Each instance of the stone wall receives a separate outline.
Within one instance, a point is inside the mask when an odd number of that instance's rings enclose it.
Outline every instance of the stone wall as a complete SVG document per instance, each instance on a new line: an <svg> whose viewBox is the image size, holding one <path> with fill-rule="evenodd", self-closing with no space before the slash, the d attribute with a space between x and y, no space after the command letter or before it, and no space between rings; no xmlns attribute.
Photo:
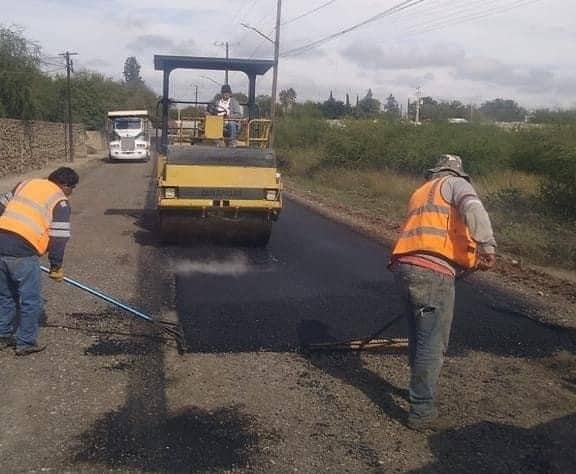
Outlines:
<svg viewBox="0 0 576 474"><path fill-rule="evenodd" d="M61 123L34 121L24 121L9 119L0 119L0 177L16 174L22 174L34 169L43 169L50 161L66 161L65 136L65 124ZM84 127L80 124L74 124L74 159L83 159L87 157Z"/></svg>

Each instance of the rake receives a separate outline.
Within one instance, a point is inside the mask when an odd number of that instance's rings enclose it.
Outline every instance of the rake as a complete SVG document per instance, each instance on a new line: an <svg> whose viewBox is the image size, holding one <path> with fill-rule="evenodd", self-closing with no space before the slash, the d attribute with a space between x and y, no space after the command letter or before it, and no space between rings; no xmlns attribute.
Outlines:
<svg viewBox="0 0 576 474"><path fill-rule="evenodd" d="M389 321L377 331L371 335L362 339L356 339L338 342L310 343L305 348L310 351L330 351L347 350L358 351L366 349L382 348L395 349L406 348L408 344L407 338L378 338L382 333L398 321L403 318L403 315L398 315Z"/></svg>
<svg viewBox="0 0 576 474"><path fill-rule="evenodd" d="M160 332L174 339L179 354L183 354L185 350L185 340L182 329L178 323L159 319L155 319L139 310L132 307L114 298L107 295L100 291L90 287L73 279L65 276L63 280L67 283L82 290L107 302L128 312L139 319L151 324ZM44 266L40 266L41 270L46 273L50 273L50 270Z"/></svg>

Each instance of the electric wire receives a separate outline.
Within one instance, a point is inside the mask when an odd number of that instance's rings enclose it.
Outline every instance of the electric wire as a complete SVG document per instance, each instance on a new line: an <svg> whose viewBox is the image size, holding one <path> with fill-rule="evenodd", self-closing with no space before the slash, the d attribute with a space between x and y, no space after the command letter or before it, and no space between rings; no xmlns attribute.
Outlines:
<svg viewBox="0 0 576 474"><path fill-rule="evenodd" d="M482 12L479 11L474 13L471 12L468 14L449 19L445 18L432 24L415 26L405 31L406 35L416 35L440 30L447 27L453 26L457 26L461 24L481 19L507 12L515 9L542 1L543 0L518 0L511 4L505 5Z"/></svg>
<svg viewBox="0 0 576 474"><path fill-rule="evenodd" d="M338 0L329 0L329 1L322 4L308 11L293 18L282 23L281 22L281 26L287 25L297 21L321 10L329 6L337 1Z"/></svg>
<svg viewBox="0 0 576 474"><path fill-rule="evenodd" d="M419 20L423 20L423 23L436 20L447 15L452 16L460 12L464 12L472 7L481 5L488 6L491 4L497 3L501 0L469 0L464 2L464 4L458 4L453 0L441 0L434 4L423 5L419 11L420 14L418 18ZM407 20L410 24L414 19L411 12L402 12L394 17L397 23L403 23L403 20Z"/></svg>
<svg viewBox="0 0 576 474"><path fill-rule="evenodd" d="M299 55L326 43L334 39L349 33L369 24L379 20L385 17L393 15L401 11L412 8L428 0L406 0L361 22L338 32L329 35L325 37L302 46L281 53L282 57Z"/></svg>
<svg viewBox="0 0 576 474"><path fill-rule="evenodd" d="M67 68L64 66L63 66L56 69L45 71L41 71L45 74L51 74L59 71L63 71Z"/></svg>
<svg viewBox="0 0 576 474"><path fill-rule="evenodd" d="M498 10L504 6L499 4L500 0L489 0L483 1L478 1L466 2L466 4L451 8L447 15L433 15L439 11L434 12L427 18L423 18L421 22L408 25L408 28L404 30L404 33L409 33L422 29L423 31L444 24L448 24L479 15L488 15Z"/></svg>
<svg viewBox="0 0 576 474"><path fill-rule="evenodd" d="M61 63L59 63L44 61L43 60L39 62L44 66L61 67L65 67L65 65Z"/></svg>

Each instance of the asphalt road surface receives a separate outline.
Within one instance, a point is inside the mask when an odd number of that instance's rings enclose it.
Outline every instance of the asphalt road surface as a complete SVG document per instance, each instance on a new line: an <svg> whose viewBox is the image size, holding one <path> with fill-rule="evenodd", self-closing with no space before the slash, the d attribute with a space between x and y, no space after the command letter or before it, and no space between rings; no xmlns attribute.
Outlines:
<svg viewBox="0 0 576 474"><path fill-rule="evenodd" d="M267 249L198 245L163 246L158 237L153 209L153 163L108 163L95 161L80 167L81 183L72 197L73 233L65 261L66 274L157 317L182 323L188 350L181 356L171 341L161 340L149 325L66 284L45 281L46 321L41 338L50 345L44 353L16 359L10 351L0 352L2 391L0 439L1 472L228 472L289 473L489 472L560 473L576 471L576 391L575 334L541 325L523 316L523 306L500 290L472 280L459 283L456 321L439 391L440 409L447 427L436 433L416 433L405 428L407 366L402 352L310 353L301 350L303 343L366 337L399 312L399 300L386 267L389 250L288 200ZM385 333L393 337L406 334L402 321Z"/></svg>

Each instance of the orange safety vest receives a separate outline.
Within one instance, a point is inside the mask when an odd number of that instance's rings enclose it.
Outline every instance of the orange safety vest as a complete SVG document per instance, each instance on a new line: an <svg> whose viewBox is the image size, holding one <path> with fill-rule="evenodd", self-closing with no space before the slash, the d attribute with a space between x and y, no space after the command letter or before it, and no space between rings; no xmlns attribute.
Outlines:
<svg viewBox="0 0 576 474"><path fill-rule="evenodd" d="M475 267L477 262L476 244L471 237L467 227L457 208L446 201L441 194L441 186L448 177L441 177L427 182L415 191L410 200L408 210L408 216L401 230L400 236L393 250L393 256L397 256L409 254L429 254L438 256L467 269Z"/></svg>
<svg viewBox="0 0 576 474"><path fill-rule="evenodd" d="M53 209L57 203L67 199L59 186L46 179L33 179L22 183L16 188L13 197L9 200L3 213L0 217L0 228L14 233L22 237L34 247L40 256L47 252L49 240L49 229L52 222Z"/></svg>

